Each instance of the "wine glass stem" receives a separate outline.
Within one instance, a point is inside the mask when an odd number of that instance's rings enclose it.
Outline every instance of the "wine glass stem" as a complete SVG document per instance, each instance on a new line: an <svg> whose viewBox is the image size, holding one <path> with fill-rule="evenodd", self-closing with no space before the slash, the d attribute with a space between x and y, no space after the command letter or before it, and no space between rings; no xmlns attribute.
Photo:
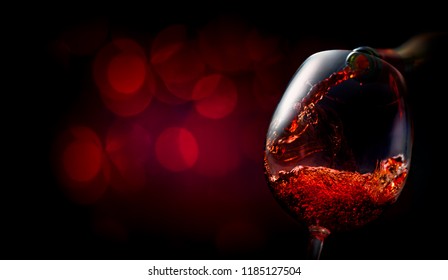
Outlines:
<svg viewBox="0 0 448 280"><path fill-rule="evenodd" d="M321 259L320 258L325 238L330 234L329 230L323 227L317 226L311 226L309 227L309 231L310 237L308 243L308 259L315 260Z"/></svg>

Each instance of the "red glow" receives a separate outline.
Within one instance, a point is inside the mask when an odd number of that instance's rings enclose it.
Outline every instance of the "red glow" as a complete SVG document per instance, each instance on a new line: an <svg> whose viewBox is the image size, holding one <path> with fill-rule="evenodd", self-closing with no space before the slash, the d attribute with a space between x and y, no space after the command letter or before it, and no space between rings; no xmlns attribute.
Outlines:
<svg viewBox="0 0 448 280"><path fill-rule="evenodd" d="M109 129L106 139L106 151L110 159L113 164L112 185L116 190L128 192L141 189L146 183L146 176L144 170L144 164L149 158L151 146L150 135L143 127L135 123L128 121L116 121Z"/></svg>
<svg viewBox="0 0 448 280"><path fill-rule="evenodd" d="M102 147L101 142L98 136L91 128L84 126L74 126L69 129L70 134L78 141L84 141L93 143L98 147Z"/></svg>
<svg viewBox="0 0 448 280"><path fill-rule="evenodd" d="M185 93L186 94L177 94L175 95L171 92L179 90L184 90L184 88L173 88L169 89L166 84L162 82L163 83L159 83L160 87L155 91L154 96L157 100L166 104L172 105L176 105L180 104L185 103L188 101L187 99L178 97L180 95L184 95L186 96L191 95L191 89L190 91ZM169 86L172 87L173 85Z"/></svg>
<svg viewBox="0 0 448 280"><path fill-rule="evenodd" d="M177 52L167 59L160 63L156 63L152 61L155 68L162 79L166 83L182 83L190 81L198 78L204 73L205 67L204 63L201 60L201 58L194 44L189 42L182 45Z"/></svg>
<svg viewBox="0 0 448 280"><path fill-rule="evenodd" d="M191 100L191 91L195 83L203 74L205 70L205 65L194 40L187 38L187 31L185 26L181 25L173 25L161 31L154 40L151 50L151 62L158 74L170 92L177 97L187 100Z"/></svg>
<svg viewBox="0 0 448 280"><path fill-rule="evenodd" d="M192 134L188 130L184 129L180 129L178 139L179 150L187 166L193 166L197 159L198 155L198 148L196 140Z"/></svg>
<svg viewBox="0 0 448 280"><path fill-rule="evenodd" d="M148 182L145 168L143 164L136 164L135 162L131 162L118 168L117 166L113 166L112 170L111 179L111 187L120 195L132 195L142 191Z"/></svg>
<svg viewBox="0 0 448 280"><path fill-rule="evenodd" d="M70 132L74 138L64 149L62 159L64 168L68 176L73 180L83 182L91 180L97 175L101 168L102 153L100 140L94 131L89 128L81 126L71 127Z"/></svg>
<svg viewBox="0 0 448 280"><path fill-rule="evenodd" d="M98 52L93 63L93 77L106 107L117 115L127 117L136 115L142 112L149 104L155 92L157 87L154 75L146 62L146 56L142 47L134 40L127 38L116 39L105 46Z"/></svg>
<svg viewBox="0 0 448 280"><path fill-rule="evenodd" d="M151 58L151 63L158 63L162 62L167 59L173 54L177 52L187 40L187 29L186 25L176 24L167 27L159 32L156 37L152 43L151 52L152 53Z"/></svg>
<svg viewBox="0 0 448 280"><path fill-rule="evenodd" d="M75 141L69 145L64 152L63 157L63 161L64 167L69 177L74 180L83 182L88 181L92 179L97 175L100 170L101 166L101 150L94 143L82 141Z"/></svg>
<svg viewBox="0 0 448 280"><path fill-rule="evenodd" d="M109 129L106 139L106 150L112 161L116 166L120 168L130 162L141 163L145 162L149 158L150 150L150 136L146 129L136 123L123 121L116 121Z"/></svg>
<svg viewBox="0 0 448 280"><path fill-rule="evenodd" d="M166 83L165 85L170 94L175 97L182 101L183 102L181 102L177 104L183 103L187 101L192 100L192 94L194 86L195 86L196 80L191 82L177 83Z"/></svg>
<svg viewBox="0 0 448 280"><path fill-rule="evenodd" d="M213 74L208 76L207 76L198 81L193 91L193 95L195 99L203 98L196 101L195 106L198 113L208 118L215 119L219 119L227 116L235 109L237 102L237 89L233 81L220 74Z"/></svg>
<svg viewBox="0 0 448 280"><path fill-rule="evenodd" d="M248 37L250 30L246 24L240 21L226 18L222 18L210 23L202 29L199 35L199 46L202 54L207 64L215 70L227 72L237 72L250 70L251 64L251 60L246 48L245 42Z"/></svg>
<svg viewBox="0 0 448 280"><path fill-rule="evenodd" d="M165 47L161 46L158 47L162 49L159 49L153 48L151 59L151 63L155 65L161 64L168 60L172 57L182 49L185 43L183 42L175 42Z"/></svg>
<svg viewBox="0 0 448 280"><path fill-rule="evenodd" d="M128 54L125 53L114 56L109 65L107 72L108 79L113 88L117 91L127 94L131 94L138 90L143 84L145 79L146 74L146 70L145 61L139 56L132 54Z"/></svg>
<svg viewBox="0 0 448 280"><path fill-rule="evenodd" d="M200 100L205 98L209 96L214 92L215 92L218 87L223 75L217 74L213 74L203 78L197 82L193 90L192 97L195 100Z"/></svg>
<svg viewBox="0 0 448 280"><path fill-rule="evenodd" d="M184 128L175 127L171 127L164 130L158 138L156 142L156 155L160 163L169 170L177 172L178 171L182 171L191 168L196 163L198 156L198 145L194 136L191 132Z"/></svg>
<svg viewBox="0 0 448 280"><path fill-rule="evenodd" d="M235 120L224 119L218 120L210 120L196 114L192 114L186 121L186 127L195 135L200 151L198 158L193 170L197 173L203 175L213 177L226 175L237 168L240 162L239 143L239 139L235 133L237 133L237 128L235 125Z"/></svg>
<svg viewBox="0 0 448 280"><path fill-rule="evenodd" d="M110 171L108 163L104 156L101 142L96 133L90 128L83 126L72 126L58 137L55 147L56 163L58 174L65 191L70 198L78 203L87 204L91 204L98 200L104 193L110 178Z"/></svg>

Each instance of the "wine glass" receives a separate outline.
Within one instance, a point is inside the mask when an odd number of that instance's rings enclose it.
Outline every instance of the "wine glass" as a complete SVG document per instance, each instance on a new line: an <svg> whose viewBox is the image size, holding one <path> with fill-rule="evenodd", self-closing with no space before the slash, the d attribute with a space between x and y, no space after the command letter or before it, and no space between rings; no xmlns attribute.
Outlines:
<svg viewBox="0 0 448 280"><path fill-rule="evenodd" d="M402 73L385 58L395 61L402 48L378 50L368 47L361 47L353 50L331 50L318 52L306 59L293 76L273 115L267 134L264 158L264 168L269 187L273 195L284 210L307 227L310 234L308 258L319 259L325 238L332 232L349 230L358 228L378 218L386 208L396 202L405 184L410 167L413 138L413 126L407 98L407 86Z"/></svg>

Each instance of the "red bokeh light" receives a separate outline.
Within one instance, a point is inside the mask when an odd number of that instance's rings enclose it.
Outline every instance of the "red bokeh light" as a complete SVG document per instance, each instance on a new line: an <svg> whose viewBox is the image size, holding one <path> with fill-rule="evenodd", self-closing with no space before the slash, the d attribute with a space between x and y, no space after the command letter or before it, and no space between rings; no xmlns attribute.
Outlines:
<svg viewBox="0 0 448 280"><path fill-rule="evenodd" d="M193 92L193 96L196 100L195 107L198 113L208 118L214 119L218 119L228 116L235 108L237 103L238 95L236 86L232 80L220 74L213 74L203 77L195 86Z"/></svg>
<svg viewBox="0 0 448 280"><path fill-rule="evenodd" d="M202 59L198 50L196 41L192 38L188 38L187 33L187 28L183 25L172 25L158 33L152 44L151 51L151 62L163 82L170 93L182 99L187 100L191 100L191 90L195 83L203 74L205 70L205 64Z"/></svg>
<svg viewBox="0 0 448 280"><path fill-rule="evenodd" d="M265 236L256 221L254 205L263 208L269 203L260 199L269 189L260 190L257 186L265 184L261 165L252 165L262 160L265 135L271 115L297 62L290 55L280 39L261 32L234 18L221 18L193 29L185 24L170 25L149 35L133 33L131 37L126 30L110 26L110 40L100 44L92 54L92 75L95 88L83 89L72 109L76 113L68 117L90 124L95 130L85 127L70 127L58 152L58 166L64 189L75 202L95 204L95 209L102 214L92 221L93 233L104 239L127 242L134 238L134 231L147 231L150 235L167 234L165 241L170 246L186 246L186 241L196 238L220 254L249 253L264 245ZM69 43L58 38L52 46L54 59L68 70L77 62Z"/></svg>
<svg viewBox="0 0 448 280"><path fill-rule="evenodd" d="M126 94L132 94L136 92L143 84L145 80L146 73L146 69L145 62L142 57L137 55L133 54L122 53L113 57L109 64L107 71L107 76L110 83L113 88L117 91Z"/></svg>
<svg viewBox="0 0 448 280"><path fill-rule="evenodd" d="M132 162L138 163L140 164L145 162L149 158L151 147L151 138L148 131L140 125L131 121L121 120L116 120L109 128L106 138L106 150L113 163L120 168L125 168L126 165Z"/></svg>
<svg viewBox="0 0 448 280"><path fill-rule="evenodd" d="M77 202L85 204L91 204L101 198L105 191L110 180L110 169L104 154L102 145L100 140L96 133L90 128L85 126L72 126L60 134L56 142L55 147L56 154L55 163L59 179L61 180L62 185L70 198Z"/></svg>
<svg viewBox="0 0 448 280"><path fill-rule="evenodd" d="M195 136L187 129L180 127L169 127L163 131L156 141L156 154L157 158L162 165L169 170L175 172L187 170L195 164L197 160L199 151L197 142Z"/></svg>
<svg viewBox="0 0 448 280"><path fill-rule="evenodd" d="M63 164L68 176L75 181L79 181L83 182L88 181L94 178L99 172L101 168L101 152L100 147L91 142L84 141L80 140L76 140L69 144L65 150L63 154Z"/></svg>
<svg viewBox="0 0 448 280"><path fill-rule="evenodd" d="M182 24L175 24L166 27L158 32L151 45L151 63L160 63L168 59L179 50L180 50L182 46L187 40L187 27Z"/></svg>
<svg viewBox="0 0 448 280"><path fill-rule="evenodd" d="M188 82L194 80L198 78L203 74L205 69L205 65L202 61L199 52L198 52L194 41L188 41L181 44L177 51L165 60L159 63L152 61L158 73L161 77L165 83L183 83Z"/></svg>
<svg viewBox="0 0 448 280"><path fill-rule="evenodd" d="M208 177L217 177L226 175L235 170L240 165L239 144L239 137L234 133L237 133L237 127L235 124L235 119L231 119L227 118L218 120L211 120L203 117L197 114L192 114L185 120L185 127L195 135L200 152L196 163L193 170L196 174Z"/></svg>
<svg viewBox="0 0 448 280"><path fill-rule="evenodd" d="M112 170L112 187L119 192L134 192L143 188L147 182L145 171L145 164L150 156L151 144L150 136L146 129L135 123L123 120L117 120L110 127L106 137L106 151L109 158L113 165Z"/></svg>
<svg viewBox="0 0 448 280"><path fill-rule="evenodd" d="M132 39L128 38L119 38L110 42L101 49L97 54L93 63L93 78L98 88L103 102L109 110L120 116L127 117L137 115L147 108L157 88L157 84L153 73L147 62L145 52L139 43Z"/></svg>

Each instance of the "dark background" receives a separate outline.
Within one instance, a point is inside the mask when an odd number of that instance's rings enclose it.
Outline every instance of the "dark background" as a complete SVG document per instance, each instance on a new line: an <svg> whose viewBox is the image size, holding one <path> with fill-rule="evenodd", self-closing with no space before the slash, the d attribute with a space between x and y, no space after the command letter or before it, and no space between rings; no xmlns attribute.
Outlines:
<svg viewBox="0 0 448 280"><path fill-rule="evenodd" d="M151 186L155 189L123 198L119 195L94 204L79 203L66 194L57 176L52 155L55 139L73 119L86 123L98 117L106 123L114 117L102 110L95 116L96 98L85 104L84 88L90 74L90 66L97 49L86 55L71 54L54 47L64 33L83 23L101 19L108 23L108 34L119 34L150 41L163 29L173 24L183 24L193 33L217 19L236 19L258 30L262 36L275 37L285 45L286 58L292 59L281 74L286 82L305 58L318 51L339 48L351 49L365 45L377 48L395 48L416 34L447 30L442 8L425 2L413 7L392 7L377 2L365 7L320 4L299 7L275 2L267 4L244 4L233 2L216 2L200 5L168 3L123 4L115 6L72 3L19 7L10 10L8 19L3 22L6 70L3 92L3 147L5 154L3 168L0 235L2 242L0 259L304 259L307 237L306 230L280 210L270 194L263 176L261 150L259 160L240 158L239 165L222 176L205 176L187 171L178 177L155 167L155 179ZM379 219L357 230L332 234L325 242L322 259L446 259L448 248L445 235L447 185L444 181L446 113L446 41L433 50L431 60L406 76L414 123L414 144L411 168L407 184L397 203ZM256 128L268 124L274 105L257 113L244 113L247 102L239 104L238 111L221 127L228 127L227 139L238 145L238 132L232 128L248 117L256 118L248 132L254 131L259 146L264 140ZM172 112L190 111L188 103L169 107ZM171 114L163 104L153 101L150 106L164 108L162 119ZM197 188L192 191L180 191L171 184ZM174 121L182 120L182 113L174 114ZM209 187L216 187L218 191L210 192ZM100 136L104 132L98 124Z"/></svg>

